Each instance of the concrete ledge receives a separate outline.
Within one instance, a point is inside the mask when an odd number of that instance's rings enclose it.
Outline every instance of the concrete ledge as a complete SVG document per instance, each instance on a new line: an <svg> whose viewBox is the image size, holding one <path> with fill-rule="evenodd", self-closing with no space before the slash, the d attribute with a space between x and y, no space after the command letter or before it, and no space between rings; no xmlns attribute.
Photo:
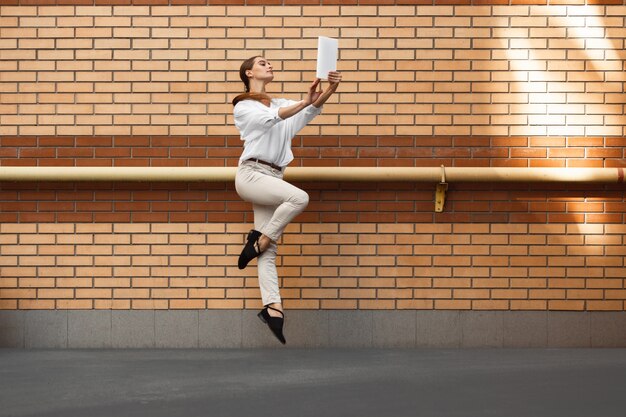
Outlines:
<svg viewBox="0 0 626 417"><path fill-rule="evenodd" d="M483 347L532 348L553 347L626 347L626 312L494 311L429 311L397 310L391 311L353 310L292 310L287 312L285 333L289 347L325 348L330 347L472 348ZM20 310L16 311L0 311L0 347L25 348L251 348L280 346L268 329L256 316L256 310L70 310Z"/></svg>

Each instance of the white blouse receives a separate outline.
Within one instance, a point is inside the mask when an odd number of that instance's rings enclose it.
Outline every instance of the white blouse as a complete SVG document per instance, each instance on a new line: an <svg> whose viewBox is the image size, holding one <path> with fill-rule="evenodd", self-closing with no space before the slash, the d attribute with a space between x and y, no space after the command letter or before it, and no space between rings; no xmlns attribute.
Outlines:
<svg viewBox="0 0 626 417"><path fill-rule="evenodd" d="M279 108L294 105L297 101L281 98L271 100L270 107L256 100L249 99L238 102L234 109L234 122L241 135L241 139L244 143L244 150L239 160L239 164L248 159L255 158L284 167L288 165L294 158L291 149L291 141L296 134L321 112L323 106L319 108L310 105L291 117L284 119L280 118L278 114Z"/></svg>

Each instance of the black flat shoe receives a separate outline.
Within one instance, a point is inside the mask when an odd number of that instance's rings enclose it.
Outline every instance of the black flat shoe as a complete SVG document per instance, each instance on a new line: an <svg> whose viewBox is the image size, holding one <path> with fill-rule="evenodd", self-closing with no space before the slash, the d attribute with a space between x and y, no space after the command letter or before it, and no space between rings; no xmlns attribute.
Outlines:
<svg viewBox="0 0 626 417"><path fill-rule="evenodd" d="M238 263L238 269L244 269L251 260L257 257L261 254L259 243L259 239L263 233L253 229L248 233L247 242L242 251L239 258Z"/></svg>
<svg viewBox="0 0 626 417"><path fill-rule="evenodd" d="M258 317L265 323L267 324L270 329L282 344L286 344L285 338L282 332L284 321L284 316L283 312L267 305L262 311L258 313ZM268 312L268 308L281 313L282 317L276 317L270 316Z"/></svg>

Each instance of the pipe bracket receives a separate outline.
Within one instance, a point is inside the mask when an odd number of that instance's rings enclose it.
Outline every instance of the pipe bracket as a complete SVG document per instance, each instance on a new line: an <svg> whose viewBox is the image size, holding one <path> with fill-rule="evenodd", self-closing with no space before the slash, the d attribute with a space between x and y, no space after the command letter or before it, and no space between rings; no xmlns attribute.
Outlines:
<svg viewBox="0 0 626 417"><path fill-rule="evenodd" d="M444 207L445 203L445 198L446 192L448 188L448 184L445 180L445 169L444 165L441 165L441 182L436 186L435 203L435 212L443 212Z"/></svg>

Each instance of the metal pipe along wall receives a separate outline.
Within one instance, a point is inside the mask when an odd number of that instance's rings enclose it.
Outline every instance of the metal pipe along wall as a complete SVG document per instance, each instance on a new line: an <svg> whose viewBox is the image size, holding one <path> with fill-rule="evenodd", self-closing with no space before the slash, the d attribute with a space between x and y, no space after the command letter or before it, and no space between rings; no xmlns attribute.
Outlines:
<svg viewBox="0 0 626 417"><path fill-rule="evenodd" d="M323 182L341 181L356 182L384 182L388 181L417 182L566 182L589 183L624 183L624 168L530 168L482 167L305 167L290 167L285 172L285 179L290 181ZM131 181L148 182L152 181L201 182L234 182L236 167L0 167L0 181L10 182L15 181L99 181ZM445 180L442 181L442 174L445 168Z"/></svg>

